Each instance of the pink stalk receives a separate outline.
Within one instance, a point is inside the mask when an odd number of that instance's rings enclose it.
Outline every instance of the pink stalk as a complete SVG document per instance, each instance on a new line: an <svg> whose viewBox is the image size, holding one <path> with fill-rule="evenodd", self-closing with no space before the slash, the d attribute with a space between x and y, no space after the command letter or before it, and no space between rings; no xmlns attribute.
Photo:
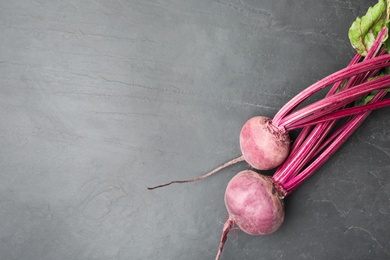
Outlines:
<svg viewBox="0 0 390 260"><path fill-rule="evenodd" d="M342 89L342 81L335 83L329 92L326 96L327 97L343 89L348 89L354 86L357 82L362 82L366 79L373 77L379 72L379 69L372 71L368 72L364 75L358 75L351 77ZM377 40L374 43L372 47L365 57L364 60L370 59L376 55L382 55L386 53L386 49L381 49L382 41L386 34L387 28L385 27L378 36ZM307 126L314 125L312 124L306 124L306 122L310 122L311 120L314 122L313 118L307 117L295 123L296 126L290 127L292 126L285 127L288 132L295 129L303 128ZM360 54L356 54L353 58L348 66L358 63L361 58ZM325 110L317 113L316 116L320 117L325 115L329 112ZM316 120L316 124L320 123L322 122ZM305 137L300 137L303 138Z"/></svg>
<svg viewBox="0 0 390 260"><path fill-rule="evenodd" d="M275 182L279 183L284 183L294 176L296 172L300 171L300 165L302 165L302 161L307 158L310 152L315 150L321 143L325 137L321 133L329 131L334 124L322 124L315 128L306 138L304 142L301 146L302 148L297 150L293 156L292 160L288 160L285 164L283 164L281 170L276 173L272 178Z"/></svg>
<svg viewBox="0 0 390 260"><path fill-rule="evenodd" d="M304 159L310 155L311 151L314 151L317 145L319 145L336 122L329 121L322 124L318 124L313 129L312 126L304 127L298 137L294 143L289 156L286 160L276 171L272 179L276 182L280 182L288 180L301 170L305 161ZM335 84L333 88L329 92L327 96L334 94L340 86L341 82L339 84Z"/></svg>
<svg viewBox="0 0 390 260"><path fill-rule="evenodd" d="M368 111L355 116L345 124L344 130L339 132L337 136L315 160L294 178L290 180L286 183L280 183L289 194L294 190L308 178L320 167L338 150L341 146L354 132L358 127L368 116L372 112ZM371 102L376 102L381 99L386 95L386 91L382 90L375 95Z"/></svg>
<svg viewBox="0 0 390 260"><path fill-rule="evenodd" d="M329 145L332 141L344 131L347 129L348 125L348 121L345 123L334 132L331 136L326 139L316 151L312 153L311 157L309 157L307 161L310 161ZM382 102L377 100L379 100L386 95L386 91L382 90L380 95L376 96L376 98L372 100L372 102L374 103L372 104ZM372 110L368 110L367 112L368 112ZM367 104L370 105L371 103ZM362 112L363 113L367 111Z"/></svg>
<svg viewBox="0 0 390 260"><path fill-rule="evenodd" d="M318 111L325 109L329 111L329 113L339 108L344 106L362 96L376 90L387 88L390 86L390 74L382 77L372 80L342 91L318 101L311 104L282 119L280 122L279 126L283 127L287 127L300 119L304 118L307 116L311 116L312 120L316 118L314 114Z"/></svg>
<svg viewBox="0 0 390 260"><path fill-rule="evenodd" d="M274 117L273 120L275 126L279 126L279 121L303 101L316 92L322 89L328 85L332 84L336 82L358 74L358 73L347 76L342 77L337 80L333 81L331 80L345 73L350 70L354 71L354 68L358 67L363 64L371 64L369 63L376 59L372 57L376 56L379 52L383 41L387 34L387 28L388 27L384 26L374 42L373 46L370 49L363 62L355 64L350 65L344 69L332 74L317 82L307 88L297 95L282 107ZM355 56L351 63L356 61L357 56ZM381 55L382 58L387 55ZM371 71L371 69L365 71Z"/></svg>
<svg viewBox="0 0 390 260"><path fill-rule="evenodd" d="M314 84L310 86L301 92L284 105L273 118L273 124L278 127L280 126L280 121L292 110L296 107L307 98L315 93L331 84L333 84L339 81L361 73L370 71L382 68L389 65L385 63L390 60L390 54L385 54L378 57L363 61L341 70L328 76Z"/></svg>
<svg viewBox="0 0 390 260"><path fill-rule="evenodd" d="M342 80L334 84L326 96L327 97L334 94L339 91L343 89L347 89L351 87L357 82L362 82L364 78L363 75L355 75L348 80L346 85L344 87ZM379 35L377 39L370 50L367 54L364 59L366 60L372 58L380 52L379 55L382 55L386 53L386 50L384 49L380 51L381 44L386 32L386 28L385 27ZM295 152L293 151L300 146L303 141L310 132L311 128L309 127L304 127L292 145L291 152ZM349 67L357 63L361 60L362 56L356 54L351 61L348 66ZM365 78L375 75L379 69L372 71L366 73Z"/></svg>
<svg viewBox="0 0 390 260"><path fill-rule="evenodd" d="M300 147L300 146L306 137L310 132L312 128L310 127L304 127L294 142L291 148L291 152L289 153L293 154L298 147ZM332 95L338 91L342 86L343 81L338 81L340 82L335 83L330 90L326 96L326 97ZM360 61L361 57L359 54L356 54L351 61L348 66L349 67L354 64L358 63ZM351 78L349 82L348 80L348 84L353 81L355 80Z"/></svg>
<svg viewBox="0 0 390 260"><path fill-rule="evenodd" d="M379 71L378 69L373 71L351 77L346 84L342 88L337 86L343 84L340 81L339 84L335 84L329 92L326 97L327 97L343 89L348 89L376 75ZM304 158L294 172L294 175L291 174L291 176L296 176L303 167L316 156L319 152L323 150L326 145L334 139L338 135L336 135L339 130L344 130L344 127L342 126L325 141L320 147L316 149L312 149L308 154L306 158ZM386 49L384 48L381 49L383 40L386 35L387 31L387 27L384 27L378 36L372 47L364 58L364 60L370 59L378 55L382 55L386 53ZM323 137L327 136L329 132L333 127L336 124L337 120L330 120L326 122L319 122L314 129L319 128L324 124L333 125L326 131L320 133ZM361 56L357 54L352 60L349 65L349 66L359 61ZM304 127L305 130L308 127Z"/></svg>
<svg viewBox="0 0 390 260"><path fill-rule="evenodd" d="M301 122L297 122L297 125L293 125L292 127L287 126L286 129L289 131L295 129L297 129L317 124L331 120L339 119L345 117L357 114L364 112L370 111L388 106L390 105L390 99L386 99L386 100L379 101L374 103L370 103L368 104L355 107L348 108L334 112L330 114L323 116L313 120L300 123Z"/></svg>
<svg viewBox="0 0 390 260"><path fill-rule="evenodd" d="M336 123L335 119L315 126L313 130L307 127L305 127L297 138L299 141L291 152L290 155L284 163L278 168L273 177L274 182L285 182L296 175L304 166L308 160L312 158L314 153L321 142L326 136ZM333 95L342 87L347 88L351 87L356 80L357 82L357 77L350 79L348 83L343 87L341 81L335 84L334 85L329 92L326 97ZM360 55L356 55L349 65L351 65L359 61Z"/></svg>
<svg viewBox="0 0 390 260"><path fill-rule="evenodd" d="M318 149L319 144L328 134L335 124L337 120L333 120L325 122L316 125L313 130L311 126L304 127L294 144L291 150L290 156L287 159L276 171L272 179L276 182L285 182L296 176L303 167L319 153L323 148L322 146ZM343 89L348 89L361 82L378 72L378 70L373 71L351 77L344 86L342 84L345 79L335 83L326 96L326 98ZM381 48L382 41L386 34L388 28L384 27L368 53L364 59L366 60L370 59L376 55L381 55L385 54L386 50L380 50ZM361 59L360 55L356 54L349 64L347 68L357 63ZM313 136L317 138L318 142L311 142Z"/></svg>
<svg viewBox="0 0 390 260"><path fill-rule="evenodd" d="M357 115L355 119L351 121L344 131L340 133L334 141L320 156L316 158L316 160L301 172L296 177L285 184L281 184L287 192L290 193L303 183L307 179L320 167L334 154L337 150L348 138L356 129L360 124L369 114L365 114Z"/></svg>
<svg viewBox="0 0 390 260"><path fill-rule="evenodd" d="M341 133L347 129L348 125L349 124L345 123L334 132L328 137L327 138L311 155L306 162L311 160L327 147L336 137L340 135L340 133ZM298 173L295 175L296 176Z"/></svg>
<svg viewBox="0 0 390 260"><path fill-rule="evenodd" d="M327 122L327 123L316 125L313 130L312 126L304 127L294 142L289 156L282 165L278 167L272 178L276 183L288 180L299 172L303 166L298 166L303 164L305 156L308 156L309 150L314 150L314 146L320 142L324 137L330 129L323 131L332 122ZM332 95L342 88L345 88L349 86L351 82L355 80L356 78L350 79L349 84L343 86L343 81L340 81L334 84L326 96L327 97ZM355 64L360 60L361 56L358 54L356 54L348 66ZM322 137L315 142L311 142L313 136L317 136L322 134Z"/></svg>
<svg viewBox="0 0 390 260"><path fill-rule="evenodd" d="M291 147L290 155L294 153L301 145L305 139L312 129L312 126L306 126L308 127L304 127L301 132L300 132L298 136L293 143Z"/></svg>

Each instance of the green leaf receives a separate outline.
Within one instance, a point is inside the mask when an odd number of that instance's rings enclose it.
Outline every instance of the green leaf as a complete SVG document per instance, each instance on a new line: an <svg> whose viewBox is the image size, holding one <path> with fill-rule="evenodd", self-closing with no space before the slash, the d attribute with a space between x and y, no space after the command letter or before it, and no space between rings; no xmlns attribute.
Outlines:
<svg viewBox="0 0 390 260"><path fill-rule="evenodd" d="M367 13L363 16L361 18L359 17L353 22L349 30L348 35L351 43L354 48L360 55L365 56L373 44L376 38L384 26L389 26L390 0L379 0L378 3L368 9ZM383 41L388 51L390 50L390 40L388 40L388 34Z"/></svg>
<svg viewBox="0 0 390 260"><path fill-rule="evenodd" d="M365 105L365 104L369 103L378 91L375 91L355 101L355 106Z"/></svg>

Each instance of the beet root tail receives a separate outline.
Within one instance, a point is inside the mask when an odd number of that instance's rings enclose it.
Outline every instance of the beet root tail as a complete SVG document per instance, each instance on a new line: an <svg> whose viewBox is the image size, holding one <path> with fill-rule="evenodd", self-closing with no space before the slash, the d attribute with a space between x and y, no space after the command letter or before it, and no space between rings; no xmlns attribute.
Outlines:
<svg viewBox="0 0 390 260"><path fill-rule="evenodd" d="M244 161L244 157L242 155L240 156L235 158L221 165L210 172L204 175L193 179L187 180L180 180L172 181L168 183L152 187L148 187L148 190L151 190L163 187L176 183L180 184L181 183L186 183L198 181L208 177L221 170L237 163Z"/></svg>
<svg viewBox="0 0 390 260"><path fill-rule="evenodd" d="M234 224L234 220L230 218L228 218L224 225L222 235L220 240L219 249L218 247L218 252L215 259L218 260L219 260L225 243L227 239L227 235L228 233L232 228Z"/></svg>

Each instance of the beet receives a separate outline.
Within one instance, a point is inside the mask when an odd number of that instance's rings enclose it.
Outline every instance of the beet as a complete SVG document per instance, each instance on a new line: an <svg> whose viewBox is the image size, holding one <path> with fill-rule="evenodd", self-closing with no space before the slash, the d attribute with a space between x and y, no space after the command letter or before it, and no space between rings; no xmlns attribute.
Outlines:
<svg viewBox="0 0 390 260"><path fill-rule="evenodd" d="M240 146L243 157L247 163L256 169L261 170L267 170L272 169L280 165L288 156L290 148L290 139L286 131L279 129L272 125L272 121L270 118L262 116L256 116L247 121L242 128L240 135Z"/></svg>
<svg viewBox="0 0 390 260"><path fill-rule="evenodd" d="M243 232L252 235L263 235L273 233L282 225L284 218L284 206L283 199L284 193L281 188L277 188L271 178L262 175L250 170L244 170L233 177L228 184L225 194L225 202L229 215L229 217L224 226L219 248L216 259L219 259L225 242L227 238L227 234L235 223Z"/></svg>

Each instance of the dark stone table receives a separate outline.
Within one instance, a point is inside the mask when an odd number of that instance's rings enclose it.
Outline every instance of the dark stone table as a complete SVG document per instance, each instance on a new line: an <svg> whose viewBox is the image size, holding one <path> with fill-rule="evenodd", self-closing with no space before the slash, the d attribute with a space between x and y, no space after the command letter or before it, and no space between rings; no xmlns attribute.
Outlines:
<svg viewBox="0 0 390 260"><path fill-rule="evenodd" d="M239 154L238 134L244 122L254 115L273 116L282 105L301 90L327 75L346 66L355 53L349 43L347 32L352 21L377 1L295 0L270 1L236 0L196 1L192 0L114 1L102 0L71 1L17 0L0 2L0 260L112 259L214 259L223 224L227 216L223 198L226 185L234 174L249 167L243 162L199 183L172 186L149 192L146 187L172 180L196 177ZM253 237L238 231L230 233L221 259L390 259L390 112L388 108L373 113L339 152L311 178L286 199L286 218L282 228L272 235Z"/></svg>

